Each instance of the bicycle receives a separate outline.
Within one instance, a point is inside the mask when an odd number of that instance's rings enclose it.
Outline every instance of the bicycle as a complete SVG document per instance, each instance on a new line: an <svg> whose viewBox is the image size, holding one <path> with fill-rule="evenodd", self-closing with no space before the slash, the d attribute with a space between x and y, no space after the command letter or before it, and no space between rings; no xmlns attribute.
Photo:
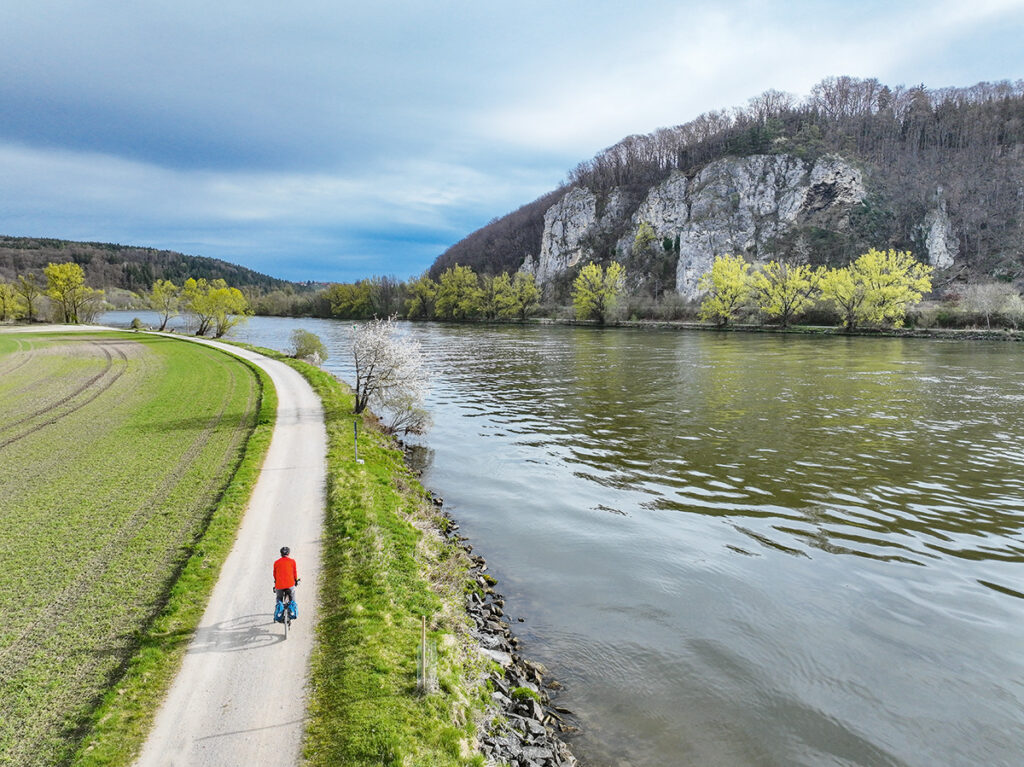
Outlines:
<svg viewBox="0 0 1024 767"><path fill-rule="evenodd" d="M280 590L284 593L279 594L275 604L275 614L274 621L282 623L284 627L284 638L287 640L291 623L293 619L291 605L292 599L288 590ZM282 604L282 613L280 619L276 615L276 603ZM298 586L301 581L296 581L294 588ZM273 591L278 595L278 590L274 587Z"/></svg>

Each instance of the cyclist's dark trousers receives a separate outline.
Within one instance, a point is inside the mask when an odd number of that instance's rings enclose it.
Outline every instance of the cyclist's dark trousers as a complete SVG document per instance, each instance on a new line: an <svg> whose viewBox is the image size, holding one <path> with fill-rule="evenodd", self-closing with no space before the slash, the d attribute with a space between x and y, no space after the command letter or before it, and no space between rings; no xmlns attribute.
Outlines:
<svg viewBox="0 0 1024 767"><path fill-rule="evenodd" d="M286 589L276 589L276 600L280 605L284 600L284 596L287 595L290 599L290 608L291 616L293 619L297 617L297 603L295 599L294 588L290 588ZM280 608L275 610L275 617L279 617L282 608Z"/></svg>

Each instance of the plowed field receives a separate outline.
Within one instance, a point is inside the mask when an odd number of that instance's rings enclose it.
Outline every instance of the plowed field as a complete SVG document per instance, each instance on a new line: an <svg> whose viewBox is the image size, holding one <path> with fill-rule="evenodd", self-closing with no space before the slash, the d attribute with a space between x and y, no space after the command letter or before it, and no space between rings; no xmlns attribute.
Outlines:
<svg viewBox="0 0 1024 767"><path fill-rule="evenodd" d="M172 339L125 333L11 334L0 334L0 765L53 765L66 760L99 696L112 684L135 648L139 632L159 610L176 575L233 472L254 422L260 394L257 378L248 367L218 350Z"/></svg>

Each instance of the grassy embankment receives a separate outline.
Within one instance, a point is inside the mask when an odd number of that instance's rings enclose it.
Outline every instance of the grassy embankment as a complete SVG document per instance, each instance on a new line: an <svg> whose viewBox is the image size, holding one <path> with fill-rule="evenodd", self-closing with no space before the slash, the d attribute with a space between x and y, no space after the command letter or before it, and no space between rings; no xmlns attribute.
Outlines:
<svg viewBox="0 0 1024 767"><path fill-rule="evenodd" d="M231 543L267 445L276 404L272 387L258 372L217 350L170 339L126 333L22 334L0 334L0 494L4 535L0 537L0 613L6 617L0 625L0 765L127 764L143 738L162 691L173 676Z"/></svg>
<svg viewBox="0 0 1024 767"><path fill-rule="evenodd" d="M359 456L366 463L356 464L353 453L353 397L349 389L330 374L269 350L257 350L288 362L305 375L323 400L329 440L328 504L323 542L324 564L320 587L321 609L311 673L311 698L304 754L309 765L430 765L434 767L483 763L481 756L470 751L474 713L483 707L483 691L477 682L481 661L469 642L463 605L469 563L465 552L436 534L440 519L425 490L405 466L402 454L390 438L375 429L371 418L360 418ZM437 645L438 693L427 695L417 694L417 652L422 616L427 616L429 640Z"/></svg>

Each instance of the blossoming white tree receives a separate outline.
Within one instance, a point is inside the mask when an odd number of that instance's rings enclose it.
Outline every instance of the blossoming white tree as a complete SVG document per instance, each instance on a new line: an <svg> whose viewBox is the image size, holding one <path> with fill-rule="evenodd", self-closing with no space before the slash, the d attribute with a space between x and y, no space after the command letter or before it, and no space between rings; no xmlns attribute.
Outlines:
<svg viewBox="0 0 1024 767"><path fill-rule="evenodd" d="M356 374L355 413L361 413L372 403L377 407L387 429L392 432L421 433L429 424L429 414L421 407L429 384L429 374L424 365L420 345L415 341L397 334L393 317L371 320L354 328L352 339L352 350Z"/></svg>

